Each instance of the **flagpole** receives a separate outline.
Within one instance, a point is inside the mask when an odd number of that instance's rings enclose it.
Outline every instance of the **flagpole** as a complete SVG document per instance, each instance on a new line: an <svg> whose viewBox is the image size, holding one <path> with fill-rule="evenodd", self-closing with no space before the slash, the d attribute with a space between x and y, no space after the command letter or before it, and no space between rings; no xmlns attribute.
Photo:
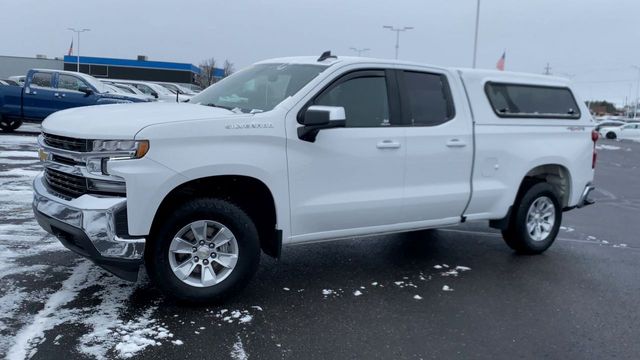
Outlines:
<svg viewBox="0 0 640 360"><path fill-rule="evenodd" d="M74 28L68 28L66 29L76 33L77 35L77 72L80 72L80 33L82 32L91 31L91 29L84 29L78 30Z"/></svg>
<svg viewBox="0 0 640 360"><path fill-rule="evenodd" d="M476 16L475 27L474 52L473 50L473 63L472 67L476 69L477 52L478 40L479 30L480 10L480 6L481 0L477 0Z"/></svg>

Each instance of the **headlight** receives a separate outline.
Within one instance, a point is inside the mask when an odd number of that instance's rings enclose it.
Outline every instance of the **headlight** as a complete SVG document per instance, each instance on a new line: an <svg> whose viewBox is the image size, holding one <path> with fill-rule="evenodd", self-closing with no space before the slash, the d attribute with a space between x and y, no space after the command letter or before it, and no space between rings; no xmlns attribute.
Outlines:
<svg viewBox="0 0 640 360"><path fill-rule="evenodd" d="M93 152L103 152L113 154L113 157L120 157L134 159L142 158L149 151L149 141L145 140L93 140Z"/></svg>

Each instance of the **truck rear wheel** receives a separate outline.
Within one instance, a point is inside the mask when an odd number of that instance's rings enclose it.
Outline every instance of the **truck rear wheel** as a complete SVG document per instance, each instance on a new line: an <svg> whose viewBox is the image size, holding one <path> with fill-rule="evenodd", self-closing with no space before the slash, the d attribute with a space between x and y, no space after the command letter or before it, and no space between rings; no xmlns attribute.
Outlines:
<svg viewBox="0 0 640 360"><path fill-rule="evenodd" d="M216 302L224 299L244 288L258 268L260 257L260 248L257 229L253 221L242 209L225 200L212 198L189 201L170 214L151 237L146 254L146 266L150 278L165 294L178 300L194 303Z"/></svg>
<svg viewBox="0 0 640 360"><path fill-rule="evenodd" d="M0 129L5 132L11 132L15 130L21 126L23 122L22 120L16 119L7 119L1 116L0 117Z"/></svg>
<svg viewBox="0 0 640 360"><path fill-rule="evenodd" d="M538 254L543 252L549 248L555 240L561 224L562 218L562 210L556 194L552 186L546 183L541 182L532 184L522 195L514 205L508 227L502 231L503 238L507 244L518 253L527 254Z"/></svg>

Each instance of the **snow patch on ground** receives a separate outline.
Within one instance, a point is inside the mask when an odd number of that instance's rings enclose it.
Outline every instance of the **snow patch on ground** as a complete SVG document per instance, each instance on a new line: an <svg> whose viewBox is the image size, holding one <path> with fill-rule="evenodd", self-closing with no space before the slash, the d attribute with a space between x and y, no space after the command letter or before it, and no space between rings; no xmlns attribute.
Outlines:
<svg viewBox="0 0 640 360"><path fill-rule="evenodd" d="M234 360L246 360L249 358L245 351L242 341L239 335L238 334L237 339L237 340L234 344L232 349L230 353L231 358Z"/></svg>
<svg viewBox="0 0 640 360"><path fill-rule="evenodd" d="M21 360L34 355L37 351L36 346L45 340L44 336L44 332L60 324L70 320L76 315L76 311L63 309L62 307L74 299L86 280L90 269L93 265L87 261L82 261L74 270L70 277L64 281L60 290L50 296L41 311L37 313L31 323L20 330L13 340L13 346L8 350L7 359L12 360Z"/></svg>
<svg viewBox="0 0 640 360"><path fill-rule="evenodd" d="M571 227L567 226L561 226L560 229L566 232L571 232L575 231L575 229Z"/></svg>
<svg viewBox="0 0 640 360"><path fill-rule="evenodd" d="M442 290L447 292L452 291L454 291L454 289L447 285L444 285L442 288Z"/></svg>
<svg viewBox="0 0 640 360"><path fill-rule="evenodd" d="M603 144L601 145L596 145L596 149L599 150L618 150L622 149L618 146L616 146Z"/></svg>

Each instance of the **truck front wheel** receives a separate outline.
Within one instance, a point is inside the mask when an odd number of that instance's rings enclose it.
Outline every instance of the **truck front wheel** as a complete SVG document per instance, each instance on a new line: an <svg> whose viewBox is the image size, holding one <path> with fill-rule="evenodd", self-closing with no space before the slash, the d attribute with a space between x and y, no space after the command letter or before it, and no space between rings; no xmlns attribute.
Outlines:
<svg viewBox="0 0 640 360"><path fill-rule="evenodd" d="M258 235L254 222L241 208L225 200L213 198L191 200L170 213L150 238L145 259L148 274L151 279L165 294L178 300L194 303L214 302L219 301L241 290L249 281L258 268L260 257L260 249Z"/></svg>
<svg viewBox="0 0 640 360"><path fill-rule="evenodd" d="M501 232L507 245L519 253L526 254L538 254L543 252L551 246L557 236L562 220L562 210L556 194L552 186L546 183L535 183L529 187L514 205L508 227Z"/></svg>
<svg viewBox="0 0 640 360"><path fill-rule="evenodd" d="M5 132L11 132L15 130L21 126L23 122L21 121L23 120L15 119L8 119L1 116L0 117L0 129Z"/></svg>

